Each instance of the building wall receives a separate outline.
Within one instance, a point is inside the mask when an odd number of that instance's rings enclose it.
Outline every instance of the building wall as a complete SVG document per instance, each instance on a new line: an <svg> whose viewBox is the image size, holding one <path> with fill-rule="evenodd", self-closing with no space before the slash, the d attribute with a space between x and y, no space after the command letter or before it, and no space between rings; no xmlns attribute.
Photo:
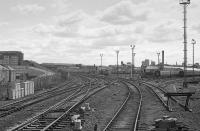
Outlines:
<svg viewBox="0 0 200 131"><path fill-rule="evenodd" d="M9 70L8 70L5 68L1 68L0 71L0 80L1 84L3 82L8 82L9 80Z"/></svg>

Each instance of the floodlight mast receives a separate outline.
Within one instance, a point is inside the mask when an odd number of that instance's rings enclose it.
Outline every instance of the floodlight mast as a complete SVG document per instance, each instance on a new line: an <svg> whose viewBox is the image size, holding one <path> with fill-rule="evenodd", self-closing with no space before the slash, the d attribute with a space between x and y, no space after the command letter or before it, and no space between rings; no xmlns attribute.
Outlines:
<svg viewBox="0 0 200 131"><path fill-rule="evenodd" d="M160 57L160 52L157 53L158 59L158 67L160 63L159 55Z"/></svg>
<svg viewBox="0 0 200 131"><path fill-rule="evenodd" d="M194 46L196 43L197 42L193 39L192 38L193 51L193 67L192 65L193 69L193 81L194 79Z"/></svg>
<svg viewBox="0 0 200 131"><path fill-rule="evenodd" d="M180 0L179 2L182 6L183 4L184 13L183 11L184 16L184 20L183 18L184 24L184 28L183 26L184 30L184 43L183 41L184 45L184 78L183 87L187 87L187 77L186 79L187 73L187 7L190 3L190 0Z"/></svg>
<svg viewBox="0 0 200 131"><path fill-rule="evenodd" d="M118 60L119 50L116 50L117 58L117 78L119 74L118 69Z"/></svg>

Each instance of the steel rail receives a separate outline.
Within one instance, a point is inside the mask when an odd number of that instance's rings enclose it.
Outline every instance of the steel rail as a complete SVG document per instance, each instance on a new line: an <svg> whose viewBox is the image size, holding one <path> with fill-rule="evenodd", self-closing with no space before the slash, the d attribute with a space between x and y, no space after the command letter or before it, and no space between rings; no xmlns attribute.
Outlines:
<svg viewBox="0 0 200 131"><path fill-rule="evenodd" d="M119 114L122 110L123 107L124 109L124 106L127 102L130 97L130 90L128 94L128 95L124 101L123 102L119 109L117 111L109 122L103 130L104 131L105 131L110 127L114 120Z"/></svg>
<svg viewBox="0 0 200 131"><path fill-rule="evenodd" d="M55 106L50 108L47 110L41 113L27 122L24 123L19 126L19 128L12 129L14 130L12 131L21 130L25 127L28 127L28 125L36 121L41 117L39 116L43 116L45 113L48 114L48 112L55 108L59 108L58 107L68 100L71 100L72 97L74 98L74 96L71 97L70 99L68 96L69 99L66 98L66 99L62 101L57 104L56 103L56 107ZM57 119L52 122L46 126L43 130L47 130L53 126L53 125L57 123L57 121L58 121L69 112L71 111L69 110L71 110L77 106L82 102L80 100L80 103L78 103L78 102L69 109ZM103 87L95 89L93 89L97 91L92 93L91 94L91 95L97 92L98 91L99 91L105 88L107 86L103 86ZM91 89L90 87L85 94L83 98L85 99L89 93L89 92ZM77 96L80 92L76 93L77 92L73 93ZM86 85L83 86L86 87ZM78 90L81 91L81 90L82 89ZM90 86L91 88L91 83ZM84 99L80 99L82 100Z"/></svg>
<svg viewBox="0 0 200 131"><path fill-rule="evenodd" d="M80 103L87 94L88 93L84 94L83 98L79 101L77 102L72 106L65 112L59 117L55 120L52 122L47 126L43 129L40 131L45 131L49 129L51 127L57 122L61 119L66 115ZM88 92L88 91L87 90L87 92Z"/></svg>
<svg viewBox="0 0 200 131"><path fill-rule="evenodd" d="M137 131L138 123L139 123L139 119L141 111L142 104L143 98L141 91L136 85L126 80L126 82L134 86L138 91L140 95L140 99L137 111L137 113L134 123L133 131Z"/></svg>
<svg viewBox="0 0 200 131"><path fill-rule="evenodd" d="M142 95L140 90L137 86L130 82L126 80L123 80L122 83L124 83L128 88L129 92L126 98L121 105L112 118L109 122L105 127L103 130L104 131L110 130L109 129L112 125L112 124L114 121L120 114L130 98L131 93L130 92L130 88L127 83L128 83L136 88L139 94L139 102L137 110L136 116L133 122L133 128L132 126L133 131L136 131L137 129L137 127L138 123L141 110L142 102Z"/></svg>
<svg viewBox="0 0 200 131"><path fill-rule="evenodd" d="M168 111L173 111L169 109L167 105L157 92L156 92L150 87L149 89L155 94L162 104ZM148 85L148 83L141 82L143 83L140 84L142 84L149 87L149 86L153 86L152 85ZM162 91L162 90L161 89L161 91Z"/></svg>
<svg viewBox="0 0 200 131"><path fill-rule="evenodd" d="M42 130L40 131L45 131L51 129L51 128L54 124L58 124L59 121L63 119L62 118L72 111L72 110L81 104L85 101L90 97L100 91L107 87L108 86L104 86L102 87L98 89L97 89L91 93L90 92L92 89L91 88L87 90L86 94L84 95L82 99L81 99L77 102L71 107L63 114L58 118L51 123Z"/></svg>
<svg viewBox="0 0 200 131"><path fill-rule="evenodd" d="M72 84L72 81L69 81L69 82L61 84L62 85L57 86L54 88L49 89L43 92L38 94L34 94L34 95L25 99L20 99L22 100L15 101L11 103L6 104L0 107L0 110L4 108L8 108L8 107L13 105L16 104L23 102L25 102L32 99L37 98L44 95L57 89L63 86L65 86L69 84Z"/></svg>
<svg viewBox="0 0 200 131"><path fill-rule="evenodd" d="M18 111L20 111L20 110L32 105L43 101L48 99L49 98L57 96L63 94L67 92L70 92L76 90L77 86L74 87L67 90L65 88L65 90L63 89L54 93L55 92L51 92L51 94L42 94L44 95L38 98L35 98L34 100L34 98L29 101L25 101L24 103L20 102L22 103L18 103L18 105L13 106L13 103L10 107L10 108L7 107L4 112L0 113L0 118L3 117L4 117Z"/></svg>
<svg viewBox="0 0 200 131"><path fill-rule="evenodd" d="M56 104L45 110L39 114L26 121L13 129L10 131L15 131L20 130L29 124L30 124L36 120L43 115L47 113L51 110L55 108L57 108L65 102L69 100L80 91L81 91L81 89L77 89L76 91L66 98Z"/></svg>
<svg viewBox="0 0 200 131"><path fill-rule="evenodd" d="M37 94L33 95L32 97L28 97L28 98L13 102L14 103L10 103L5 105L0 108L0 111L4 111L1 113L0 114L0 118L3 117L4 117L11 114L12 113L19 111L20 111L20 110L32 105L40 102L52 97L53 96L55 96L55 94L56 93L56 95L60 95L67 92L75 90L76 87L78 87L78 85L72 86L74 83L73 81L76 80L74 78L73 80L63 83L60 85L55 87L55 88L47 90L44 92ZM62 89L63 87L68 86L70 86L71 84L72 88L67 89L69 90L63 89ZM88 78L84 78L86 79L90 81L90 79ZM82 84L82 86L84 85L86 84ZM54 92L52 91L56 91L55 90L57 91L56 92ZM62 88L60 88L61 86ZM59 89L57 90L56 89Z"/></svg>
<svg viewBox="0 0 200 131"><path fill-rule="evenodd" d="M145 83L146 85L147 86L150 87L150 89L152 89L154 93L155 91L151 87L156 88L163 92L163 94L168 93L164 90L163 89L154 85L152 83L148 83L143 81L142 83ZM173 97L170 98L179 105L181 107L185 109L185 105L184 105L179 102L178 102L178 100ZM169 109L169 111L173 111ZM164 102L165 104L168 105ZM150 86L152 86L150 87ZM163 99L161 98L161 99ZM168 107L167 108L168 108Z"/></svg>

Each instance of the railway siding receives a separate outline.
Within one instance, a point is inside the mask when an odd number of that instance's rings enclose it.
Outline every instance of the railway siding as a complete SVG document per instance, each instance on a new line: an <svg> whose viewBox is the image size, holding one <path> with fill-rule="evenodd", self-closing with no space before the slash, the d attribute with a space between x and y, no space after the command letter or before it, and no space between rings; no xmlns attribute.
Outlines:
<svg viewBox="0 0 200 131"><path fill-rule="evenodd" d="M143 97L143 102L141 112L140 119L138 127L138 131L146 131L152 128L153 123L154 125L154 120L160 118L162 118L162 116L167 115L168 115L168 112L164 106L163 108L163 106L158 98L152 93L143 85L140 86L140 87ZM153 98L152 96L153 94Z"/></svg>
<svg viewBox="0 0 200 131"><path fill-rule="evenodd" d="M171 117L177 118L179 123L186 128L189 128L189 131L199 131L200 125L199 120L200 122L200 118L199 111L193 109L195 109L194 103L196 102L197 104L198 100L197 98L197 100L193 100L190 102L190 106L192 110L192 112L185 111L182 107L183 106L179 106L185 98L179 97L177 100L179 104L178 104L173 101L171 101L171 106L173 109L173 111L171 112L167 112L167 115ZM172 84L180 84L179 82L175 81L174 82L174 83L170 80L171 85ZM153 88L156 89L160 89L156 87L160 86L159 85L155 85L158 86ZM167 86L162 87L165 89ZM157 118L161 118L162 116L161 117L157 117ZM164 110L161 112L165 112ZM168 83L167 80L166 83ZM165 92L167 90L166 88ZM199 104L195 105L198 106L198 105ZM145 120L147 120L146 117ZM149 107L151 107L150 105Z"/></svg>
<svg viewBox="0 0 200 131"><path fill-rule="evenodd" d="M126 99L119 109L118 110L115 115L112 119L104 129L104 131L128 131L132 130L135 131L137 130L137 126L140 112L142 101L142 97L140 91L138 87L127 82L123 82L127 87L129 89L129 93Z"/></svg>

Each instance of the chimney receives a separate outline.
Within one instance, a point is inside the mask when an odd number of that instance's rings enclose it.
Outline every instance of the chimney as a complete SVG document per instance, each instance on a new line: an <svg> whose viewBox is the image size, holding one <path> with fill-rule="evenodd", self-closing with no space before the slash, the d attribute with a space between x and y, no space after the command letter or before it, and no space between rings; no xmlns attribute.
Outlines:
<svg viewBox="0 0 200 131"><path fill-rule="evenodd" d="M164 69L164 50L162 50L162 66Z"/></svg>

